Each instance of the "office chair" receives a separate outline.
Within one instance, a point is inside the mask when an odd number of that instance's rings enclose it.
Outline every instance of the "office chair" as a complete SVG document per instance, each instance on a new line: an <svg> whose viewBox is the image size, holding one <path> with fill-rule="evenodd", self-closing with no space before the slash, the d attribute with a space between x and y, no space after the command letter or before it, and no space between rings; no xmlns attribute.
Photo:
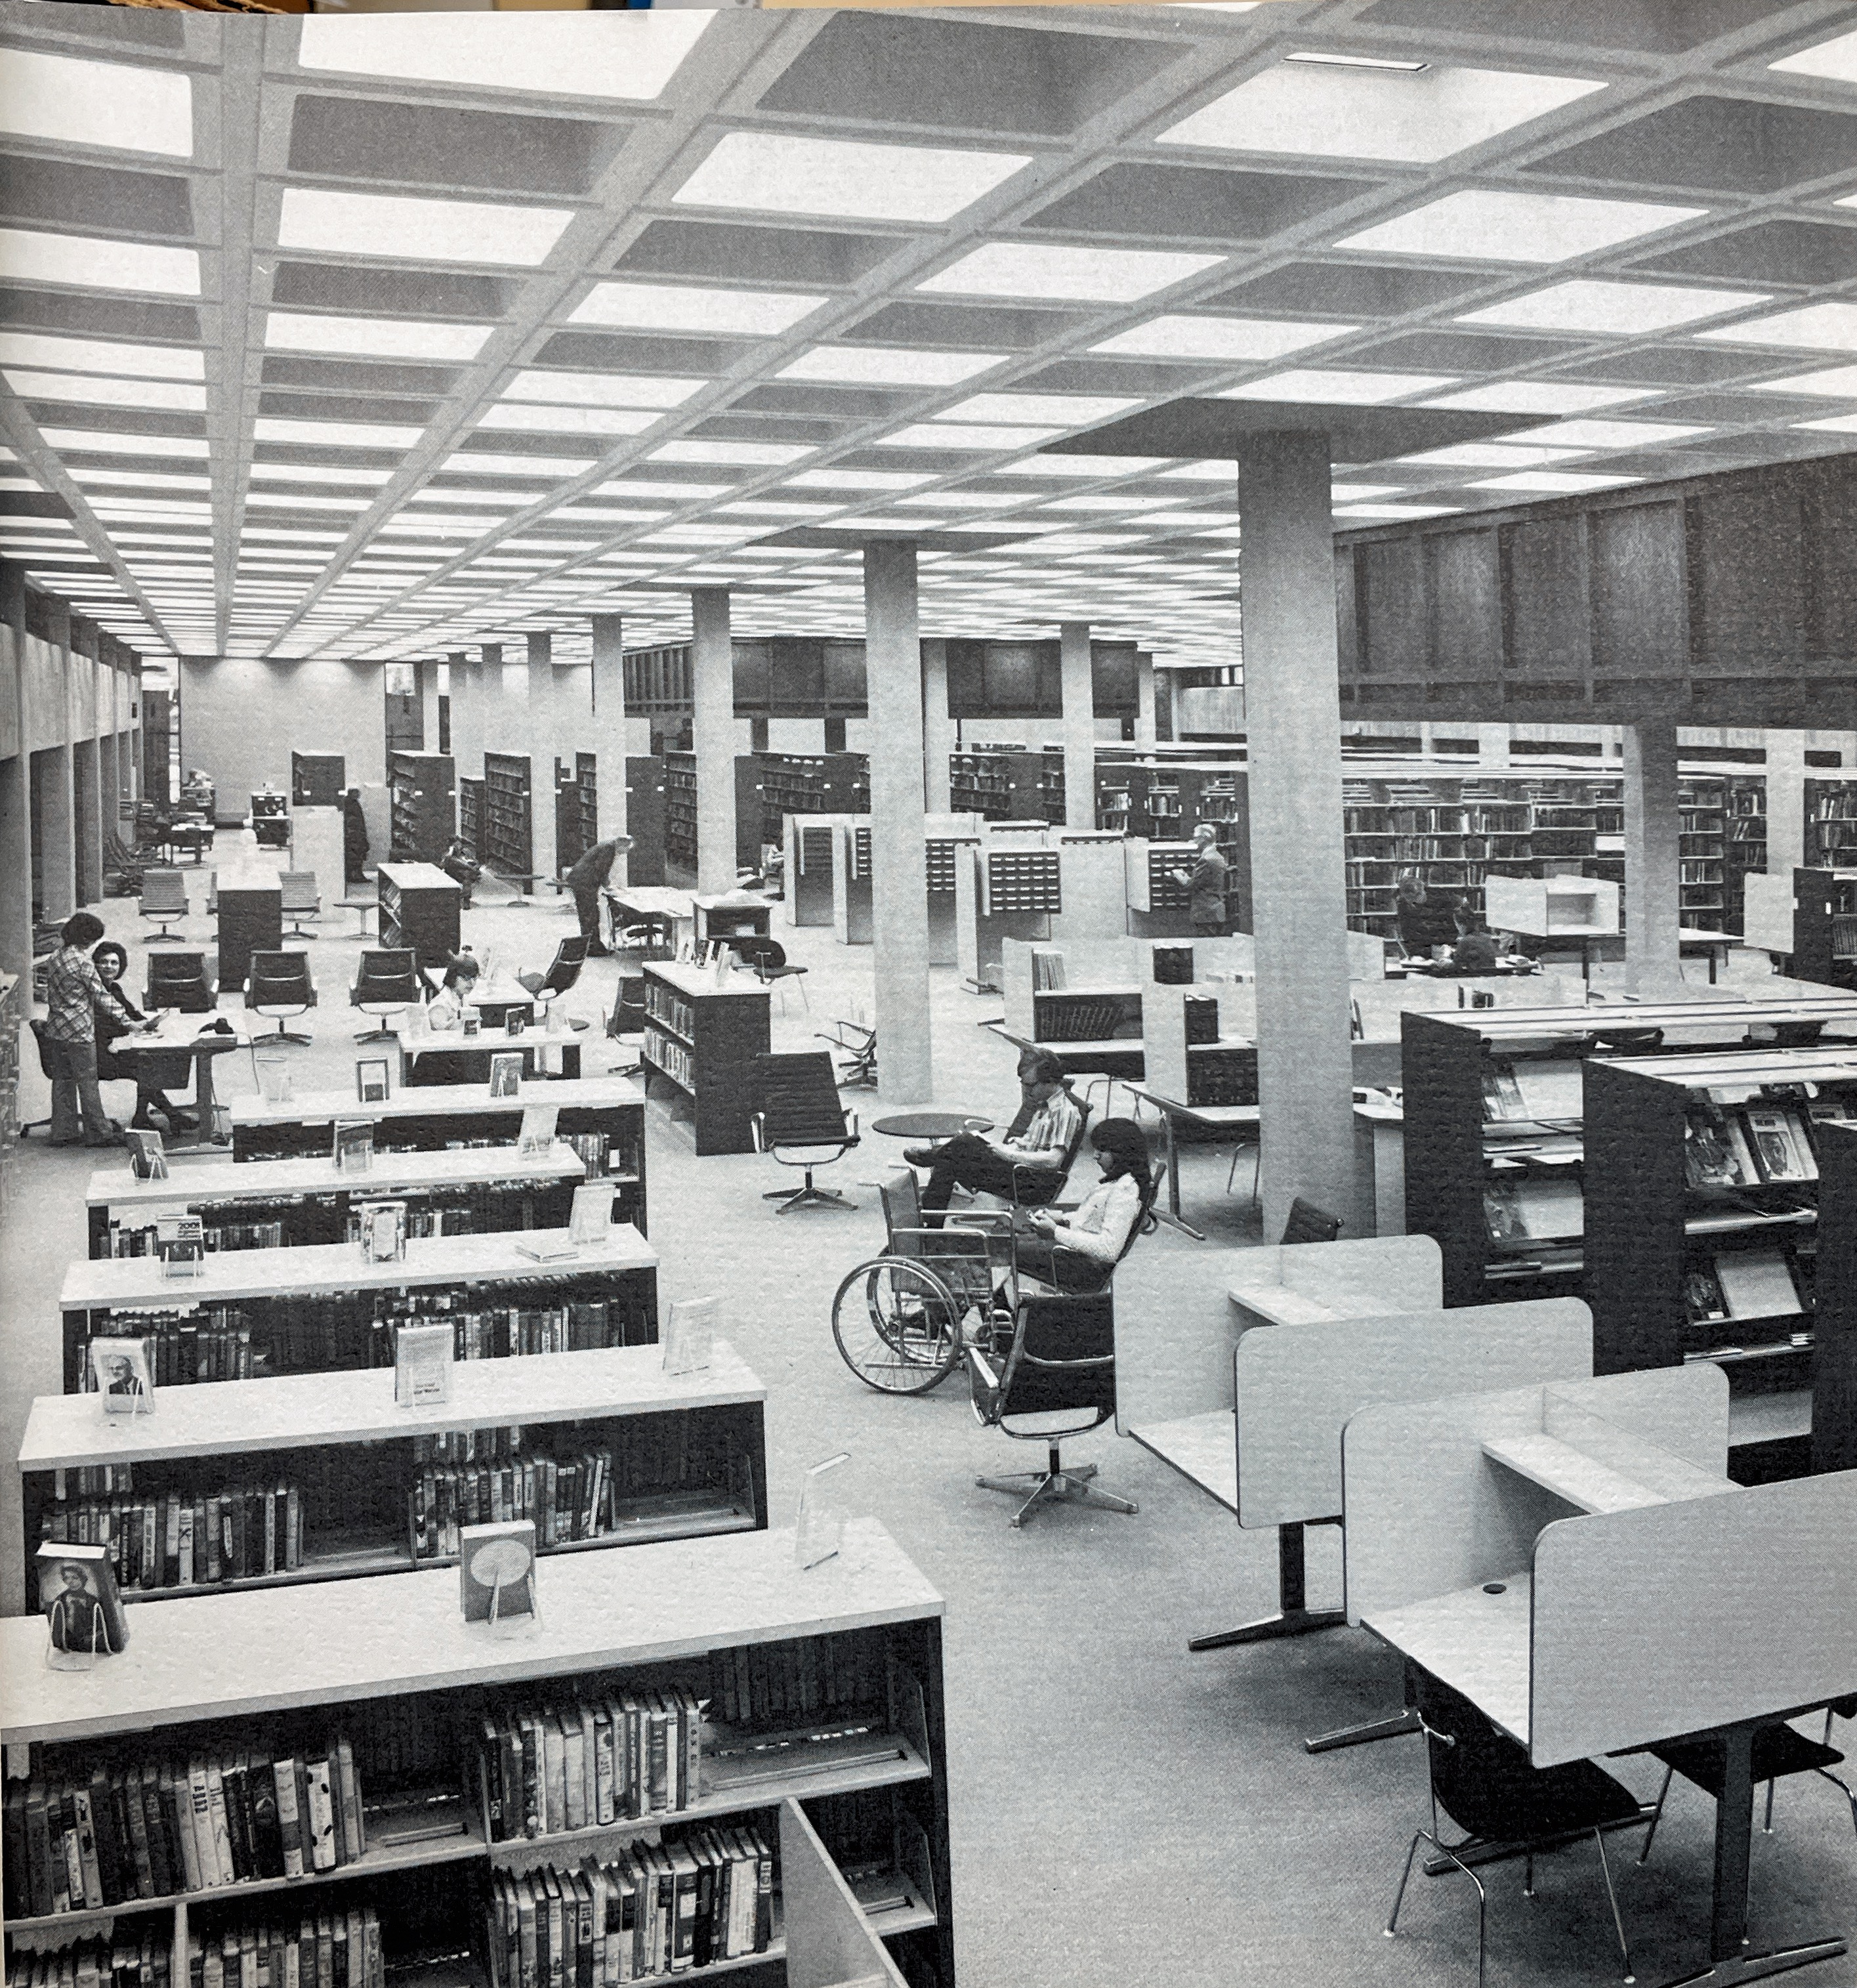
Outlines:
<svg viewBox="0 0 1857 1988"><path fill-rule="evenodd" d="M173 954L150 954L147 958L147 978L142 1006L147 1009L165 1009L189 1013L210 1013L218 1007L218 987L208 968L208 955L191 951Z"/></svg>
<svg viewBox="0 0 1857 1988"><path fill-rule="evenodd" d="M577 984L589 950L590 940L582 935L561 940L546 973L525 972L515 977L529 992L541 1010L541 1020L546 1022L550 1006ZM582 1019L572 1023L576 1030L583 1030L589 1025Z"/></svg>
<svg viewBox="0 0 1857 1988"><path fill-rule="evenodd" d="M400 1015L420 1000L422 990L413 950L366 948L361 953L350 995L351 1005L381 1019ZM357 1043L390 1040L395 1031L385 1026L355 1036Z"/></svg>
<svg viewBox="0 0 1857 1988"><path fill-rule="evenodd" d="M54 1080L56 1076L48 1044L48 1030L46 1020L38 1017L29 1017L28 1025L35 1039L41 1073L49 1081ZM21 1122L18 1128L19 1136L23 1139L36 1130L49 1130L52 1121L47 1119Z"/></svg>
<svg viewBox="0 0 1857 1988"><path fill-rule="evenodd" d="M728 942L743 965L751 969L763 986L782 983L790 978L798 980L804 1005L810 1010L804 979L809 969L788 962L783 947L770 936L743 935L730 938ZM784 984L782 987L783 1009L785 999Z"/></svg>
<svg viewBox="0 0 1857 1988"><path fill-rule="evenodd" d="M1857 1828L1857 1791L1830 1769L1843 1763L1845 1756L1828 1744L1834 1714L1857 1710L1857 1701L1845 1700L1827 1708L1825 1740L1814 1742L1784 1722L1763 1727L1754 1736L1752 1750L1752 1780L1768 1784L1763 1832L1771 1833L1774 1783L1779 1778L1814 1773L1839 1789L1850 1806L1854 1830ZM1637 1862L1641 1865L1647 1861L1673 1777L1679 1773L1719 1803L1725 1778L1724 1748L1718 1736L1707 1735L1655 1744L1645 1750L1665 1765L1666 1771Z"/></svg>
<svg viewBox="0 0 1857 1988"><path fill-rule="evenodd" d="M825 1040L848 1056L848 1060L839 1067L837 1080L841 1087L876 1087L878 1082L876 1030L857 1021L842 1019L833 1022L830 1032L815 1032L815 1039Z"/></svg>
<svg viewBox="0 0 1857 1988"><path fill-rule="evenodd" d="M284 918L298 921L288 925L282 936L312 940L319 935L301 928L300 921L306 917L319 919L321 908L316 872L285 871L280 873L282 915Z"/></svg>
<svg viewBox="0 0 1857 1988"><path fill-rule="evenodd" d="M1629 1947L1605 1854L1603 1831L1608 1827L1640 1818L1644 1812L1627 1789L1590 1761L1536 1769L1521 1743L1498 1731L1469 1700L1414 1665L1407 1672L1412 1702L1426 1740L1430 1826L1414 1833L1385 1934L1392 1938L1419 1843L1427 1842L1447 1864L1471 1879L1479 1898L1477 1988L1484 1983L1487 1898L1482 1882L1464 1859L1465 1852L1496 1845L1525 1855L1524 1896L1533 1897L1535 1851L1556 1840L1591 1831L1595 1841L1628 1981L1633 1979ZM1456 1843L1443 1840L1440 1810L1467 1832Z"/></svg>
<svg viewBox="0 0 1857 1988"><path fill-rule="evenodd" d="M1021 1164L1013 1166L1011 1202L1016 1207L1034 1208L1051 1205L1062 1192L1086 1138L1092 1114L1090 1104L1072 1098L1079 1104L1079 1120L1056 1168Z"/></svg>
<svg viewBox="0 0 1857 1988"><path fill-rule="evenodd" d="M157 921L160 929L149 936L147 942L151 945L160 942L185 943L184 938L169 930L171 923L187 918L191 909L184 881L177 868L148 868L143 875L139 908L141 917Z"/></svg>
<svg viewBox="0 0 1857 1988"><path fill-rule="evenodd" d="M1330 1215L1298 1195L1294 1199L1280 1242L1285 1245L1332 1242L1336 1239L1343 1225L1342 1219Z"/></svg>
<svg viewBox="0 0 1857 1988"><path fill-rule="evenodd" d="M835 1163L860 1143L856 1114L846 1114L839 1098L831 1057L827 1053L762 1053L755 1057L750 1082L754 1107L751 1124L756 1150L774 1156L778 1164L803 1171L801 1186L767 1192L762 1198L779 1202L779 1213L812 1205L853 1209L858 1205L835 1192L815 1187L812 1175L817 1167Z"/></svg>
<svg viewBox="0 0 1857 1988"><path fill-rule="evenodd" d="M316 1004L316 992L306 954L297 951L254 951L250 958L249 976L245 985L245 1002L247 1012L277 1018L279 1026L275 1035L265 1038L265 1041L307 1044L313 1040L309 1033L289 1030L285 1025L286 1019L306 1013Z"/></svg>

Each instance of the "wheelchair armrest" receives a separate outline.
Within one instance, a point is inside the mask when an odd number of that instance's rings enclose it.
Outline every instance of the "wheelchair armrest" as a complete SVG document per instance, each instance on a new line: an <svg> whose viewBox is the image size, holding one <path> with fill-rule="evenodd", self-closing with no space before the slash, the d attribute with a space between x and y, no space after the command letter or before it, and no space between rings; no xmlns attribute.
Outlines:
<svg viewBox="0 0 1857 1988"><path fill-rule="evenodd" d="M1004 1383L985 1351L977 1347L969 1346L967 1353L970 1379L971 1405L977 1418L983 1426L996 1426L999 1422L1004 1398Z"/></svg>

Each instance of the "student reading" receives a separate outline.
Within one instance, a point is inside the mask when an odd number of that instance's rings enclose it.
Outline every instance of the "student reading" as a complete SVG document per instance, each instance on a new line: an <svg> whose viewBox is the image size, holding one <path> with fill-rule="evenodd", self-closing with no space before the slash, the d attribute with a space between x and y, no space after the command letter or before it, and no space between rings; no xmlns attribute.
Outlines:
<svg viewBox="0 0 1857 1988"><path fill-rule="evenodd" d="M964 1131L939 1147L909 1149L903 1156L910 1164L930 1170L921 1199L926 1226L939 1227L955 1185L1022 1201L1048 1199L1061 1185L1064 1160L1082 1121L1081 1107L1064 1087L1064 1069L1057 1057L1047 1050L1032 1050L1021 1060L1022 1087L1033 1107L1022 1130L998 1140ZM1035 1170L1044 1175L1028 1189L1021 1172L1015 1192L1015 1170Z"/></svg>
<svg viewBox="0 0 1857 1988"><path fill-rule="evenodd" d="M1107 1118L1092 1129L1089 1141L1101 1168L1101 1182L1067 1218L1041 1209L1021 1218L1015 1258L1019 1271L1065 1290L1093 1291L1102 1288L1146 1210L1152 1192L1153 1173L1146 1138L1133 1120Z"/></svg>

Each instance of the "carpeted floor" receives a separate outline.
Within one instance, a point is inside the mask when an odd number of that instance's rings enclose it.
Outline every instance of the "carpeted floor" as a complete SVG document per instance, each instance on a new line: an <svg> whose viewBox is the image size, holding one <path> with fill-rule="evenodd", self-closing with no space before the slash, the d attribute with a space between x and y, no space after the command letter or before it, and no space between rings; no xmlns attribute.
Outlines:
<svg viewBox="0 0 1857 1988"><path fill-rule="evenodd" d="M1396 1942L1380 1933L1408 1840L1426 1807L1423 1758L1410 1739L1311 1757L1302 1737L1397 1707L1397 1665L1358 1631L1190 1656L1187 1637L1268 1612L1275 1602L1275 1536L1248 1533L1136 1445L1105 1430L1074 1449L1141 1508L1133 1518L1062 1508L1014 1532L1006 1499L975 1487L975 1474L1021 1469L1034 1458L974 1422L958 1380L926 1399L887 1400L866 1391L839 1362L829 1329L832 1296L843 1273L880 1246L882 1215L865 1180L899 1157L896 1143L873 1133L832 1175L860 1208L778 1215L761 1197L774 1165L755 1155L694 1160L685 1134L655 1101L647 1118L650 1223L663 1298L716 1293L724 1301L725 1330L766 1381L772 1520L789 1523L802 1468L841 1448L852 1453L848 1496L885 1522L945 1594L957 1949L962 1988L1218 1988L1264 1980L1371 1988L1474 1980L1476 1902L1464 1879L1414 1880ZM4 1238L0 1438L15 1449L31 1395L59 1387L57 1292L66 1263L84 1253L83 1188L95 1155L49 1150L35 1138L22 1151ZM1782 1788L1773 1834L1754 1838L1751 1929L1756 1948L1857 1929L1857 1842L1843 1798L1821 1780ZM1591 1846L1543 1860L1534 1901L1524 1899L1518 1865L1488 1871L1491 1984L1618 1980L1617 1948ZM1648 1868L1626 1838L1612 1853L1640 1981L1683 1976L1706 1965L1711 1814L1707 1798L1680 1783ZM1167 1229L1139 1244L1118 1277L1118 1309L1162 1334L1190 1327L1181 1291L1206 1285L1210 1253L1258 1239L1244 1195L1225 1196L1226 1155L1201 1150L1183 1157L1187 1211L1210 1235L1204 1245ZM1015 1102L1011 1049L976 1026L1001 1004L963 990L952 969L934 975L936 1104L1008 1116ZM773 999L775 1047L809 1047L815 1024L870 1008L872 953L775 924L775 933L809 971L805 989ZM335 911L310 952L323 994L313 1046L295 1051L301 1087L349 1080L358 1019L345 1003L358 946ZM510 965L543 965L572 919L552 898L530 909L468 913L466 942ZM1311 1543L1312 1601L1339 1599L1338 1540L1318 1531ZM142 986L140 925L133 900L100 907ZM593 1018L611 1007L615 969L593 962L568 1005ZM1166 1370L1124 1388L1124 1414L1167 1411ZM583 1040L589 1071L631 1060L597 1025ZM18 1554L0 1553L0 1609L20 1607ZM1803 1976L1819 1988L1857 1983L1857 1962L1845 1959ZM223 1091L255 1090L248 1057L220 1060ZM189 936L209 947L204 872L196 872ZM17 1484L5 1474L0 1538L19 1539ZM1634 1790L1653 1794L1659 1773L1632 1760L1612 1764ZM28 1069L26 1115L43 1116L46 1087ZM869 1091L849 1094L867 1122L878 1111Z"/></svg>

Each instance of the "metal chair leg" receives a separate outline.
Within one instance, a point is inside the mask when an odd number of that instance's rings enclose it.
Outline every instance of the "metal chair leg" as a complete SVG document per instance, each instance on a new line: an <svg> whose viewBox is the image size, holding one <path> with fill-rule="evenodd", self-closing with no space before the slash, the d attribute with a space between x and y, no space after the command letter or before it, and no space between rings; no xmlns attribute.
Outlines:
<svg viewBox="0 0 1857 1988"><path fill-rule="evenodd" d="M1628 1942L1610 1871L1602 1831L1595 1827L1594 1833L1603 1877L1623 1959L1625 1982L1629 1984L1635 1981Z"/></svg>
<svg viewBox="0 0 1857 1988"><path fill-rule="evenodd" d="M1774 1780L1770 1778L1767 1782L1762 1833L1771 1834L1772 1831L1772 1821L1774 1794Z"/></svg>
<svg viewBox="0 0 1857 1988"><path fill-rule="evenodd" d="M1535 1895L1534 1880L1534 1852L1531 1848L1524 1853L1524 1897L1531 1898Z"/></svg>
<svg viewBox="0 0 1857 1988"><path fill-rule="evenodd" d="M1673 1767L1667 1768L1637 1861L1641 1866L1647 1861L1674 1773Z"/></svg>
<svg viewBox="0 0 1857 1988"><path fill-rule="evenodd" d="M1470 1880L1477 1890L1479 1904L1479 1928L1477 1988L1484 1988L1486 1955L1487 1895L1484 1886L1474 1871L1459 1860L1450 1847L1433 1834L1423 1829L1414 1834L1389 1922L1383 1930L1386 1937L1395 1936L1396 1920L1419 1842L1428 1841L1442 1858Z"/></svg>

